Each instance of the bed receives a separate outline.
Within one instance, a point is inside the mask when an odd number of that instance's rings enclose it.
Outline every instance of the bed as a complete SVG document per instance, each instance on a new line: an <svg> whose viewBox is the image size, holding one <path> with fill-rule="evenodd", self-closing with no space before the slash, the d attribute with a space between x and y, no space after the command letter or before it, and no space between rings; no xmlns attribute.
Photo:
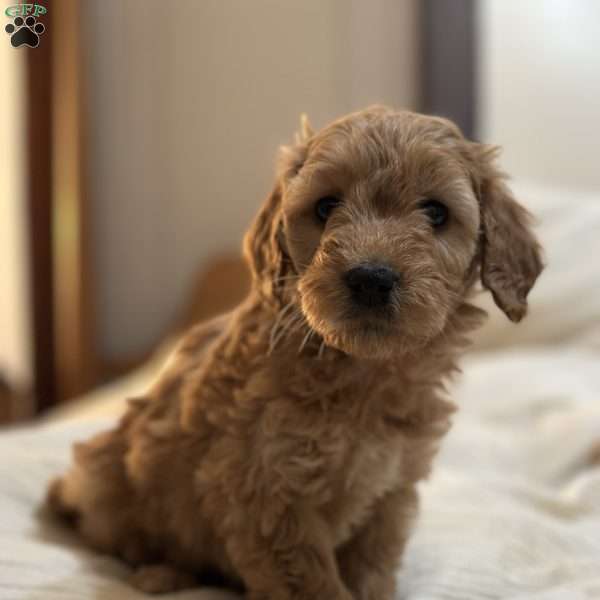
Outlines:
<svg viewBox="0 0 600 600"><path fill-rule="evenodd" d="M522 182L514 186L519 196L540 219L539 233L546 250L548 267L532 294L530 318L517 327L509 323L482 298L492 317L462 364L464 373L454 382L452 394L460 407L453 429L444 443L432 477L421 486L422 509L398 576L398 598L409 600L476 599L571 600L600 598L600 264L600 199L599 195L557 190ZM155 376L168 350L162 349L144 367L49 416L43 423L3 432L0 436L0 599L20 600L86 598L98 600L131 600L144 597L127 585L128 568L116 560L90 552L74 535L49 519L39 508L48 479L66 467L72 442L111 425L124 407L124 399L143 390ZM182 592L166 597L179 599L233 597L228 591L206 589Z"/></svg>

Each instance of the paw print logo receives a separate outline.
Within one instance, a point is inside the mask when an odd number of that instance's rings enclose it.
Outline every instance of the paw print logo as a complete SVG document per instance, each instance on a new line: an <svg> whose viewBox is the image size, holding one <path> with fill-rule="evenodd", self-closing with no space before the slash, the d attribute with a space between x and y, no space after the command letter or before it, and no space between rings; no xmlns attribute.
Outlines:
<svg viewBox="0 0 600 600"><path fill-rule="evenodd" d="M36 18L30 15L24 19L20 16L15 17L12 23L7 24L5 28L6 33L10 35L11 44L15 49L24 45L35 49L39 44L39 36L44 33L45 27L42 23L37 21Z"/></svg>

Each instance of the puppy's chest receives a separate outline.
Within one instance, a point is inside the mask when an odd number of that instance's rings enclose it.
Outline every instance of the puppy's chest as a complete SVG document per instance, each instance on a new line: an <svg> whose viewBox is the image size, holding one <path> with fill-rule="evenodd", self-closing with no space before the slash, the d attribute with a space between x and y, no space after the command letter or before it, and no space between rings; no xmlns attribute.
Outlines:
<svg viewBox="0 0 600 600"><path fill-rule="evenodd" d="M333 415L327 411L320 415L317 410L311 417L309 411L287 410L283 428L273 427L268 440L260 449L261 459L267 466L265 473L284 473L285 485L290 485L291 497L297 496L320 511L329 528L336 547L343 544L369 519L378 500L401 485L405 478L405 465L410 442L394 428L386 427L383 416L360 421L359 415Z"/></svg>
<svg viewBox="0 0 600 600"><path fill-rule="evenodd" d="M372 436L366 436L347 448L347 455L339 471L332 478L333 495L332 500L325 508L326 517L332 526L336 544L342 544L350 538L355 530L368 520L378 500L401 485L403 480L403 445L401 439L377 439Z"/></svg>
<svg viewBox="0 0 600 600"><path fill-rule="evenodd" d="M403 399L397 390L378 390L358 383L350 388L346 388L323 399L325 408L322 413L316 407L312 415L312 426L307 427L307 431L317 432L315 450L320 456L315 462L322 465L328 500L323 507L325 519L331 526L336 546L350 539L355 531L368 520L378 500L402 485L405 478L405 468L411 445L410 438L405 435L405 431L390 419L390 405L402 404Z"/></svg>

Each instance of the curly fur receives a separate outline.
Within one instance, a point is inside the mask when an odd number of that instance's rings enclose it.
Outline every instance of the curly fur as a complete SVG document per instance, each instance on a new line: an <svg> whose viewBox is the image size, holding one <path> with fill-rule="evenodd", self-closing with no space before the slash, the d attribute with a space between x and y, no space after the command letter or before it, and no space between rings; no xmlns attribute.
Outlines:
<svg viewBox="0 0 600 600"><path fill-rule="evenodd" d="M393 597L394 577L417 510L416 482L427 476L440 439L447 430L454 407L444 396L444 383L456 368L456 358L484 314L468 302L478 275L511 320L519 321L526 312L526 297L542 267L539 246L530 232L528 214L512 197L494 163L495 149L466 141L456 127L446 120L376 106L340 119L314 135L307 126L297 143L282 150L276 185L246 236L244 249L253 277L252 292L234 312L192 329L179 346L173 362L146 396L132 401L119 426L75 447L72 470L51 485L48 502L61 514L70 518L85 538L100 551L118 555L137 568L132 582L145 591L158 592L188 587L211 573L244 588L252 599L286 600L318 597L340 600L384 600ZM341 276L352 266L376 258L402 274L403 284L384 317L354 308ZM435 232L418 205L425 198L441 199L450 209L450 222ZM316 199L332 195L344 199L324 226L314 217Z"/></svg>

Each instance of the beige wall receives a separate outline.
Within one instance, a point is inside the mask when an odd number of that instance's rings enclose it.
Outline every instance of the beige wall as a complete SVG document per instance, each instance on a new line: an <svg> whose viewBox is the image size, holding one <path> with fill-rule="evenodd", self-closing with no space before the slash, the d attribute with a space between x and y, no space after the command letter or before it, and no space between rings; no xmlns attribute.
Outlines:
<svg viewBox="0 0 600 600"><path fill-rule="evenodd" d="M300 3L277 0L183 0L168 4L154 0L87 0L84 6L90 105L90 168L93 209L93 244L98 281L99 331L104 352L113 358L146 348L166 329L184 300L193 275L204 260L221 251L240 248L241 235L271 184L274 154L278 145L291 139L301 112L307 112L316 127L341 114L375 101L413 108L416 102L417 86L416 0L306 0Z"/></svg>
<svg viewBox="0 0 600 600"><path fill-rule="evenodd" d="M29 337L30 331L29 313L28 262L26 232L26 211L24 189L24 153L23 74L24 54L10 45L6 35L0 44L0 72L3 78L0 87L0 112L2 119L0 130L0 372L7 376L13 385L25 388L30 385L32 373ZM0 2L1 14L10 2Z"/></svg>
<svg viewBox="0 0 600 600"><path fill-rule="evenodd" d="M479 64L480 98L480 130L482 139L504 145L503 163L508 172L515 176L536 180L561 187L600 188L600 3L596 0L483 0L479 3L480 33Z"/></svg>

